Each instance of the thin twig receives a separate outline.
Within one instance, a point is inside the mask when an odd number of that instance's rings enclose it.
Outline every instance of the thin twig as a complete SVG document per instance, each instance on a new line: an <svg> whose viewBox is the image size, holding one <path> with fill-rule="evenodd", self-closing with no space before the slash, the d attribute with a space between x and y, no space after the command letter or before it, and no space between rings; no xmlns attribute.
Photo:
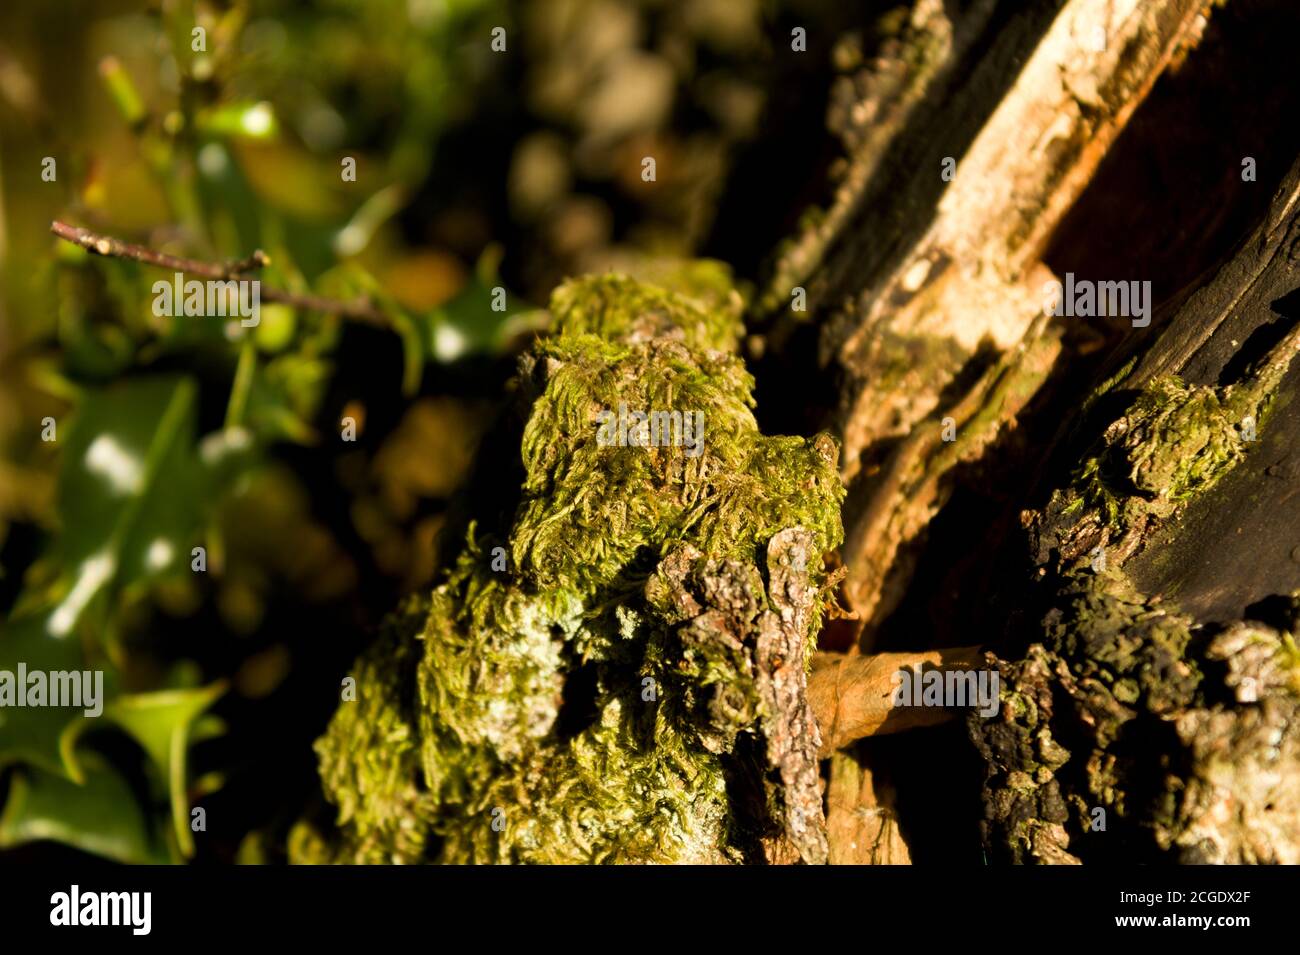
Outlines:
<svg viewBox="0 0 1300 955"><path fill-rule="evenodd" d="M169 255L144 246L126 242L55 220L50 229L57 236L95 254L108 257L126 258L161 268L189 273L212 279L227 279L256 270L269 263L269 258L259 249L246 259L223 264L206 262Z"/></svg>
<svg viewBox="0 0 1300 955"><path fill-rule="evenodd" d="M256 250L247 258L224 263L215 263L174 256L140 245L123 241L55 220L51 226L51 233L94 254L126 259L169 270L201 276L208 279L227 280L255 271L268 264L270 260L261 250ZM345 301L309 294L300 294L272 288L262 288L259 295L263 301L285 304L296 308L318 311L386 327L392 324L387 316L366 297Z"/></svg>

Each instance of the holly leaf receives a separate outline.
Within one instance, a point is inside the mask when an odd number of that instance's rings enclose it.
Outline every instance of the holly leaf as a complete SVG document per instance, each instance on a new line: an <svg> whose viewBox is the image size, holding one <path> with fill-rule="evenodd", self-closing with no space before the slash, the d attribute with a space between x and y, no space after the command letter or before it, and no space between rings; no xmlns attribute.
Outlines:
<svg viewBox="0 0 1300 955"><path fill-rule="evenodd" d="M54 840L118 862L160 864L172 861L165 840L124 778L95 752L84 755L85 781L81 784L31 766L15 773L11 781L9 797L0 821L0 849L40 840Z"/></svg>
<svg viewBox="0 0 1300 955"><path fill-rule="evenodd" d="M186 763L189 746L193 735L211 733L214 727L200 723L200 717L225 690L223 682L201 688L126 695L114 699L105 709L104 716L123 729L141 745L165 782L171 807L176 840L184 857L193 856L194 848L190 826Z"/></svg>
<svg viewBox="0 0 1300 955"><path fill-rule="evenodd" d="M84 622L97 624L101 633L108 617L105 595L113 590L156 578L185 566L202 520L201 465L195 453L196 386L191 378L164 377L138 378L86 394L69 431L56 497L61 529L50 554L63 573L53 589L58 598L47 625L54 636L67 635Z"/></svg>
<svg viewBox="0 0 1300 955"><path fill-rule="evenodd" d="M497 354L503 349L516 318L530 311L529 307L523 305L498 282L493 269L481 266L477 273L452 300L429 313L423 318L429 353L438 362L450 362L470 354Z"/></svg>
<svg viewBox="0 0 1300 955"><path fill-rule="evenodd" d="M26 762L74 780L82 779L82 773L73 756L73 747L78 727L84 720L84 711L52 706L26 706L0 705L0 767L16 762ZM84 666L82 648L73 635L51 633L49 622L52 610L8 621L0 633L0 670L18 677L19 665L24 665L27 671L80 671ZM111 682L111 678L105 682L105 696Z"/></svg>

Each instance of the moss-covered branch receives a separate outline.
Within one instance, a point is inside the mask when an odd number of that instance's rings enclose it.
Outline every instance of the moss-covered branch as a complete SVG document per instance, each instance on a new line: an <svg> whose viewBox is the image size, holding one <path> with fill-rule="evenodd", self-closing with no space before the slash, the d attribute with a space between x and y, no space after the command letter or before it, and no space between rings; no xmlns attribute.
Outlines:
<svg viewBox="0 0 1300 955"><path fill-rule="evenodd" d="M355 671L357 700L344 703L318 747L326 793L339 810L339 832L322 837L303 826L294 836L299 860L510 862L825 860L827 852L816 760L819 742L804 683L827 594L823 556L840 542L837 448L831 438L764 437L752 417L751 379L737 355L739 301L720 272L715 283L680 295L616 276L576 280L559 289L551 304L555 330L522 359L518 385L527 415L519 451L525 477L506 540L481 539L472 528L455 567L427 603L412 604ZM703 430L684 442L634 416L662 414L665 421L703 420ZM632 426L621 437L604 430L622 407Z"/></svg>

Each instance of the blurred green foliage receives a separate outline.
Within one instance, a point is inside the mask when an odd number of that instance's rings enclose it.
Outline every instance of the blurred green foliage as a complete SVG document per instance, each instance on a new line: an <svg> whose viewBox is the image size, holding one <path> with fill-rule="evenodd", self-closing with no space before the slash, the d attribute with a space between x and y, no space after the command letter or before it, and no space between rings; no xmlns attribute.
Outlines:
<svg viewBox="0 0 1300 955"><path fill-rule="evenodd" d="M501 14L494 0L347 0L164 3L21 3L0 13L4 199L0 236L6 291L0 315L0 446L8 463L0 467L0 544L18 523L44 527L35 561L3 570L12 597L0 637L0 669L103 670L107 699L101 719L54 707L0 709L0 849L48 838L126 863L192 857L191 803L222 784L220 776L190 777L186 753L224 728L209 710L230 686L224 678L206 683L187 650L185 622L214 600L235 630L256 625L260 590L292 560L257 547L248 524L266 518L249 500L279 502L283 550L311 542L296 478L268 456L278 443L320 443L322 404L340 357L345 322L335 315L267 304L257 325L153 315L150 285L167 274L136 262L101 258L51 238L44 229L57 217L180 255L220 262L265 249L264 287L375 301L404 349L400 377L407 395L418 389L425 363L498 347L512 313L483 307L496 280L488 258L473 280L456 268L432 269L405 287L424 307L410 309L387 291L383 271L405 244L393 218L429 176L442 131L468 111L490 65L485 38ZM43 157L55 158L56 178L40 190ZM355 182L340 174L346 160L356 161ZM181 644L180 653L154 653L169 640ZM53 441L39 439L48 418Z"/></svg>

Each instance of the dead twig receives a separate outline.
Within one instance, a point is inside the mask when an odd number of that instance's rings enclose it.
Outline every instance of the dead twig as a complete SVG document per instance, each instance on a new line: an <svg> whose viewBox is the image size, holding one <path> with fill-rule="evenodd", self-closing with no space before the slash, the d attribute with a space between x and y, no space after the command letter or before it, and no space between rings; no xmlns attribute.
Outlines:
<svg viewBox="0 0 1300 955"><path fill-rule="evenodd" d="M230 280L257 270L270 263L270 258L258 249L246 258L225 263L215 263L175 256L137 244L126 242L55 220L50 227L53 234L94 254L135 261L156 267L217 280ZM338 315L348 319L388 327L392 321L368 298L345 301L309 294L301 294L273 288L262 288L259 295L263 301L284 304L296 308Z"/></svg>

